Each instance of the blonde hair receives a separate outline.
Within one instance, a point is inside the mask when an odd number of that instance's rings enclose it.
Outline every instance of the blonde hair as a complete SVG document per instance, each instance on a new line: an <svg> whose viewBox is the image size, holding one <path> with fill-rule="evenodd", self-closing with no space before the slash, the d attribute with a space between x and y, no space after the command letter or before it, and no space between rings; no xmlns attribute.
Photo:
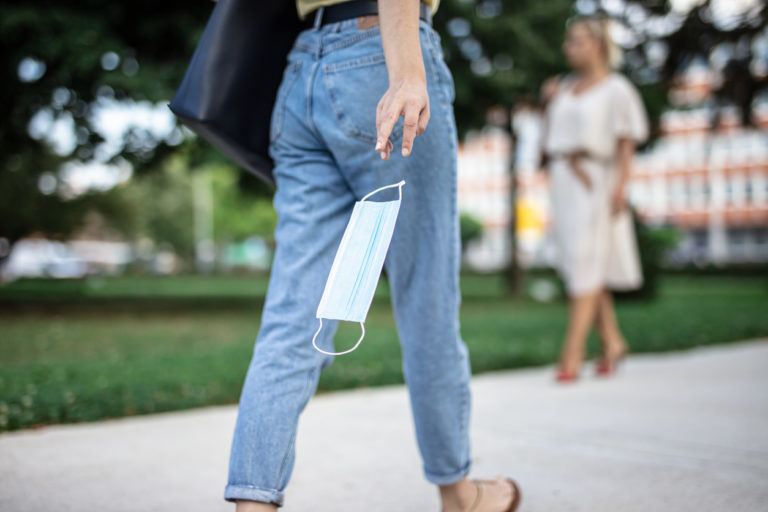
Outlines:
<svg viewBox="0 0 768 512"><path fill-rule="evenodd" d="M566 27L569 28L575 25L583 25L588 31L592 37L599 41L603 48L606 63L610 68L614 69L618 68L621 64L622 59L621 50L611 36L611 20L608 16L594 15L578 15L568 20Z"/></svg>

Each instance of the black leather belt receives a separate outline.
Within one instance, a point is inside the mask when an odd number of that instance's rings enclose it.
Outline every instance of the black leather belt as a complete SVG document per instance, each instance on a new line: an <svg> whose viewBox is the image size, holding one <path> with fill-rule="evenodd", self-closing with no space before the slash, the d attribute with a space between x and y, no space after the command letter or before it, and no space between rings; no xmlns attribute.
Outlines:
<svg viewBox="0 0 768 512"><path fill-rule="evenodd" d="M315 26L319 26L348 19L367 15L378 14L378 2L375 0L350 0L343 2L334 4L318 8L315 14ZM421 0L419 3L419 18L432 25L431 7ZM320 17L319 22L317 17Z"/></svg>

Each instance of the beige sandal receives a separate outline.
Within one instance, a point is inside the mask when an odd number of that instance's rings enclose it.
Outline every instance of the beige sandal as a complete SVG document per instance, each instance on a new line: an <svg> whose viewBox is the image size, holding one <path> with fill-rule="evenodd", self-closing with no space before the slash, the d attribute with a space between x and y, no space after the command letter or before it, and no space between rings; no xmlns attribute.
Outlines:
<svg viewBox="0 0 768 512"><path fill-rule="evenodd" d="M509 507L503 512L514 512L518 509L521 499L521 494L518 484L512 479L507 476L507 480L511 485L514 491L514 497ZM482 499L482 482L494 482L497 480L484 480L472 479L471 481L476 484L477 492L477 496L473 503L467 511L468 512L474 512Z"/></svg>

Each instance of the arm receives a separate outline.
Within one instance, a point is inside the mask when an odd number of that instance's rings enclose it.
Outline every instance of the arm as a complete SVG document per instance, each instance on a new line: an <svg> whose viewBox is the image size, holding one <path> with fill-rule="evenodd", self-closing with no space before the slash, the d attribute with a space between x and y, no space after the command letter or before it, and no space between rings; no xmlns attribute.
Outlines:
<svg viewBox="0 0 768 512"><path fill-rule="evenodd" d="M629 138L620 138L618 144L619 166L619 175L616 186L613 193L612 204L612 211L615 215L625 207L626 199L626 188L629 181L629 177L633 158L635 153L635 142Z"/></svg>
<svg viewBox="0 0 768 512"><path fill-rule="evenodd" d="M637 145L648 138L648 120L642 100L638 92L627 79L623 78L616 83L619 85L614 96L614 131L617 142L618 174L616 186L613 192L612 203L612 210L614 214L622 210L626 205L626 190L630 177L631 168L635 154Z"/></svg>
<svg viewBox="0 0 768 512"><path fill-rule="evenodd" d="M419 0L378 0L379 14L382 42L389 78L389 87L378 103L376 121L378 135L375 150L380 152L382 159L388 159L393 148L388 138L394 125L402 114L404 118L404 127L402 145L402 155L407 156L411 151L414 138L425 131L430 115L425 72L419 36Z"/></svg>

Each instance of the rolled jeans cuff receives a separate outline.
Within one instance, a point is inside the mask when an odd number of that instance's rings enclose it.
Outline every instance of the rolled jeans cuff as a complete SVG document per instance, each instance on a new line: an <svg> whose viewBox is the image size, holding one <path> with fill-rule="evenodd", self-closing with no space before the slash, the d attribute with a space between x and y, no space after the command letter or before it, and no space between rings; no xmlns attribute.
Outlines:
<svg viewBox="0 0 768 512"><path fill-rule="evenodd" d="M225 487L224 498L227 501L234 502L239 499L246 500L257 501L267 503L273 503L279 507L283 506L284 498L284 492L273 489L267 489L244 485L229 484Z"/></svg>
<svg viewBox="0 0 768 512"><path fill-rule="evenodd" d="M446 474L436 474L425 471L425 478L431 483L437 485L448 485L453 484L461 480L469 474L471 466L471 461L465 464L462 468L452 473Z"/></svg>

